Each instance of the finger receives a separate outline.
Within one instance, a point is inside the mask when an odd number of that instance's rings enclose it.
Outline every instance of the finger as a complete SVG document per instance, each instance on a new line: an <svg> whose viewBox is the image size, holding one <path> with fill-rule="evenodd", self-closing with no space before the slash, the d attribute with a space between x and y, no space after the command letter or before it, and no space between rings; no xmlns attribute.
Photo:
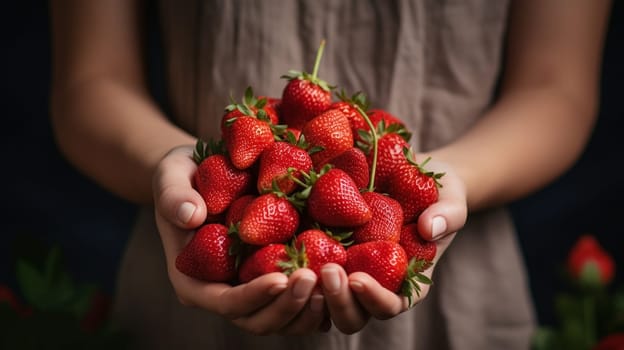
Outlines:
<svg viewBox="0 0 624 350"><path fill-rule="evenodd" d="M456 232L464 226L467 216L466 192L464 183L454 174L453 170L443 165L439 165L432 161L428 165L436 172L442 171L446 173L439 181L442 186L439 190L439 197L437 201L426 209L418 218L418 229L424 239L431 240L437 240L451 233Z"/></svg>
<svg viewBox="0 0 624 350"><path fill-rule="evenodd" d="M228 319L235 319L252 314L265 305L270 303L277 298L279 294L287 289L288 278L282 273L273 273L262 276L245 284L234 286L224 283L209 283L191 278L183 274L174 267L169 269L169 276L177 296L184 305L198 307L218 314Z"/></svg>
<svg viewBox="0 0 624 350"><path fill-rule="evenodd" d="M383 320L391 318L408 309L409 305L407 298L396 294L380 285L376 280L366 273L360 272L353 272L349 277L349 286L362 306L375 318Z"/></svg>
<svg viewBox="0 0 624 350"><path fill-rule="evenodd" d="M308 304L306 306L297 316L293 321L280 331L280 333L292 335L304 335L316 332L320 329L322 324L325 319L325 297L321 294L313 293L309 300Z"/></svg>
<svg viewBox="0 0 624 350"><path fill-rule="evenodd" d="M350 290L349 285L349 280L343 268L336 264L326 264L321 270L321 278L323 290L330 316L335 326L342 332L346 334L352 334L362 329L367 323L370 316L361 306Z"/></svg>
<svg viewBox="0 0 624 350"><path fill-rule="evenodd" d="M181 303L188 306L197 306L222 315L228 318L237 318L243 315L252 313L259 307L271 301L281 292L286 289L288 282L288 277L281 273L271 273L255 279L248 283L234 287L224 283L208 283L189 277L178 270L175 265L176 258L191 237L187 231L178 228L156 213L156 221L160 232L167 263L167 267L169 278Z"/></svg>
<svg viewBox="0 0 624 350"><path fill-rule="evenodd" d="M202 224L206 218L206 208L202 196L192 187L192 178L197 169L196 165L192 158L192 148L188 146L173 149L168 153L158 165L153 178L153 190L156 208L155 208L165 219L181 228L193 228Z"/></svg>
<svg viewBox="0 0 624 350"><path fill-rule="evenodd" d="M248 283L227 289L219 295L218 303L217 307L218 313L229 319L235 319L253 314L264 306L275 300L278 296L286 290L288 286L288 277L281 273L271 273L254 279Z"/></svg>
<svg viewBox="0 0 624 350"><path fill-rule="evenodd" d="M292 321L303 310L307 303L317 282L316 276L314 272L305 268L297 270L290 276L287 289L280 294L274 301L259 310L255 313L249 316L242 317L234 321L235 324L255 334L262 335L270 334L279 331Z"/></svg>

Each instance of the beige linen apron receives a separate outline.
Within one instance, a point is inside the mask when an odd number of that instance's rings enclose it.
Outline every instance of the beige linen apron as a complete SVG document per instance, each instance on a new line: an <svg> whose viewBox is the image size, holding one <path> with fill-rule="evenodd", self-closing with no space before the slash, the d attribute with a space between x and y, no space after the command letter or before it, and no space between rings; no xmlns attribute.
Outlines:
<svg viewBox="0 0 624 350"><path fill-rule="evenodd" d="M160 4L167 67L168 89L173 120L191 133L204 137L218 136L220 117L231 93L238 99L249 84L260 94L279 97L285 81L278 78L290 69L311 70L317 46L322 38L328 40L319 75L349 92L360 90L366 93L376 107L384 108L403 119L414 133L413 146L426 151L451 141L473 124L490 103L498 74L508 6L506 1L470 0L391 1L337 0L293 1L289 0L185 1L162 0ZM183 307L177 301L167 277L163 253L151 209L147 207L142 213L127 249L120 273L115 318L124 328L134 333L141 348L150 349L367 349L527 349L535 322L524 269L510 218L504 208L471 215L435 270L434 285L425 301L395 318L384 321L371 320L361 332L348 336L333 329L329 332L302 337L276 336L257 337L247 334L219 317L200 310Z"/></svg>

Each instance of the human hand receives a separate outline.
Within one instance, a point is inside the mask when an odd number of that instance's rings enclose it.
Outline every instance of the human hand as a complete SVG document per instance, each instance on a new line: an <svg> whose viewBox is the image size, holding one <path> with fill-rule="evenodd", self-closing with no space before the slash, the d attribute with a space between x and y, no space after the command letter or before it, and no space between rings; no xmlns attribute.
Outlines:
<svg viewBox="0 0 624 350"><path fill-rule="evenodd" d="M153 178L153 188L156 222L163 245L167 262L168 275L177 296L182 304L193 307L198 307L217 314L229 320L239 327L255 334L281 333L286 334L303 334L315 331L326 324L323 295L316 289L317 279L315 273L308 269L299 269L289 276L281 273L272 273L259 277L248 283L235 286L223 283L209 283L192 278L180 272L175 265L176 258L180 252L191 239L193 230L201 225L206 219L206 208L202 196L192 188L192 177L197 168L192 158L193 146L183 146L171 150L158 165Z"/></svg>
<svg viewBox="0 0 624 350"><path fill-rule="evenodd" d="M341 331L348 334L354 333L363 328L371 317L379 319L388 319L408 310L410 306L407 297L401 296L383 287L369 275L363 272L357 272L347 275L341 266L334 264L327 264L321 270L321 280L328 310L333 324ZM465 224L467 216L466 193L463 182L449 164L432 159L427 165L427 170L445 174L439 181L444 187L440 188L438 201L429 207L418 217L418 229L424 239L435 241L437 250L433 266L422 273L430 278L437 263L454 238L456 232ZM420 295L413 295L413 305L424 299L429 291L430 285L420 284ZM422 154L416 159L427 159Z"/></svg>

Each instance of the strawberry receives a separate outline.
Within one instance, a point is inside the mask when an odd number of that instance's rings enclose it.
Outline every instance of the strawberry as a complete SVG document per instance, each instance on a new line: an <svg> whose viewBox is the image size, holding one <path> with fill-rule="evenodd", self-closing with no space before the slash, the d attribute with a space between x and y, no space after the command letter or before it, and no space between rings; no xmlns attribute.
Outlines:
<svg viewBox="0 0 624 350"><path fill-rule="evenodd" d="M331 232L325 232L318 229L309 229L299 234L295 240L295 247L297 250L297 255L296 264L300 267L305 267L309 268L313 271L320 277L320 270L322 266L328 263L335 263L344 267L347 257L347 253L341 241L351 234L339 235L334 236Z"/></svg>
<svg viewBox="0 0 624 350"><path fill-rule="evenodd" d="M414 223L403 226L401 230L399 243L405 250L409 259L416 258L414 259L423 261L423 270L431 266L437 251L436 243L424 240L419 233L417 224Z"/></svg>
<svg viewBox="0 0 624 350"><path fill-rule="evenodd" d="M244 116L254 117L267 122L271 125L277 126L279 123L279 117L275 106L278 102L274 99L270 99L265 97L260 97L256 98L251 87L247 87L244 94L242 104L237 103L232 97L231 100L231 104L225 107L225 113L222 118L221 125L222 138L225 142L229 136L229 131L227 126L233 122L236 118Z"/></svg>
<svg viewBox="0 0 624 350"><path fill-rule="evenodd" d="M287 127L284 132L284 136L285 135L293 134L292 135L293 139L298 142L300 139L301 134L301 130L299 129L288 127Z"/></svg>
<svg viewBox="0 0 624 350"><path fill-rule="evenodd" d="M232 164L237 168L243 170L252 166L260 156L265 149L275 142L273 131L268 123L253 117L243 116L235 119L228 127L228 136L226 140L226 145Z"/></svg>
<svg viewBox="0 0 624 350"><path fill-rule="evenodd" d="M257 197L254 195L245 195L240 197L233 201L227 210L224 221L223 221L226 227L229 227L233 225L237 225L242 219L243 214L246 207Z"/></svg>
<svg viewBox="0 0 624 350"><path fill-rule="evenodd" d="M260 248L243 261L238 272L238 278L241 283L246 283L262 275L274 272L284 272L285 269L281 265L291 260L287 252L285 244L270 244Z"/></svg>
<svg viewBox="0 0 624 350"><path fill-rule="evenodd" d="M215 144L211 142L211 148L202 141L198 140L195 151L194 156L195 161L199 164L198 168L193 177L193 182L195 187L205 201L208 215L213 216L223 213L235 199L249 192L253 186L251 173L247 171L236 169L227 157L216 153L218 148Z"/></svg>
<svg viewBox="0 0 624 350"><path fill-rule="evenodd" d="M385 123L386 127L390 127L392 125L396 125L404 128L405 124L397 117L386 111L382 109L371 109L367 113L373 125L377 127L382 120Z"/></svg>
<svg viewBox="0 0 624 350"><path fill-rule="evenodd" d="M596 344L592 346L591 350L620 350L624 349L624 332L621 331L617 332L609 333L598 340Z"/></svg>
<svg viewBox="0 0 624 350"><path fill-rule="evenodd" d="M400 204L395 200L386 195L375 192L366 192L362 195L372 211L372 217L370 221L363 225L356 228L353 233L353 239L356 244L370 241L385 240L398 242L400 237L403 220L403 212Z"/></svg>
<svg viewBox="0 0 624 350"><path fill-rule="evenodd" d="M229 137L229 129L228 124L232 122L238 118L244 116L246 116L245 112L241 109L237 108L230 110L229 111L227 107L221 121L221 140L226 141Z"/></svg>
<svg viewBox="0 0 624 350"><path fill-rule="evenodd" d="M431 158L427 158L422 164L418 165L413 158L413 153L406 148L406 156L408 163L402 166L390 176L387 192L400 203L403 209L405 224L416 221L419 215L427 208L438 200L438 187L443 187L438 181L445 173L435 173L426 171L424 167Z"/></svg>
<svg viewBox="0 0 624 350"><path fill-rule="evenodd" d="M315 117L304 125L302 130L302 134L313 150L320 149L310 154L315 165L319 165L353 147L353 135L347 118L343 113L336 109L330 109Z"/></svg>
<svg viewBox="0 0 624 350"><path fill-rule="evenodd" d="M593 284L607 285L613 280L615 272L615 264L613 258L600 245L594 236L590 235L582 235L577 241L571 250L567 259L567 268L571 276L576 280Z"/></svg>
<svg viewBox="0 0 624 350"><path fill-rule="evenodd" d="M370 208L360 193L354 181L343 171L339 169L332 169L320 175L311 187L307 201L308 213L311 218L324 225L339 227L353 227L362 225L371 220L372 212Z"/></svg>
<svg viewBox="0 0 624 350"><path fill-rule="evenodd" d="M409 147L408 141L411 136L405 129L397 124L386 128L384 120L377 125L376 130L378 137L378 149L377 164L375 178L375 187L378 192L387 192L389 179L396 170L408 162L404 154L404 148ZM369 132L360 132L360 137L361 141L357 142L358 147L366 153L368 163L371 167L374 160L373 149L373 135Z"/></svg>
<svg viewBox="0 0 624 350"><path fill-rule="evenodd" d="M369 182L370 177L369 166L366 156L363 151L358 148L352 147L322 164L319 168L321 168L327 164L331 164L335 168L345 171L355 182L358 188L366 188Z"/></svg>
<svg viewBox="0 0 624 350"><path fill-rule="evenodd" d="M241 240L246 243L257 245L266 245L272 243L282 243L287 241L294 236L299 225L299 214L295 206L287 199L283 193L267 193L256 198L248 205L244 212L239 225L238 233Z"/></svg>
<svg viewBox="0 0 624 350"><path fill-rule="evenodd" d="M337 95L341 101L334 102L330 107L332 109L337 109L344 113L349 121L355 141L359 141L360 139L359 134L360 130L367 131L370 129L366 121L359 112L357 108L358 106L365 113L369 106L369 103L362 92L355 93L352 97L348 97L344 91L342 91Z"/></svg>
<svg viewBox="0 0 624 350"><path fill-rule="evenodd" d="M331 89L327 83L317 77L318 70L324 47L325 42L323 39L317 53L312 74L292 70L282 77L288 80L288 82L283 90L282 95L280 109L281 109L283 122L292 128L301 129L305 123L326 110L331 105Z"/></svg>
<svg viewBox="0 0 624 350"><path fill-rule="evenodd" d="M301 171L308 172L312 169L312 160L307 151L296 144L285 142L275 142L264 150L260 159L257 183L257 188L259 193L263 193L269 191L273 188L273 183L275 180L277 188L283 193L288 194L292 192L297 188L297 184L289 177L289 169L298 173ZM292 140L294 143L294 135Z"/></svg>
<svg viewBox="0 0 624 350"><path fill-rule="evenodd" d="M197 231L191 240L184 248L177 257L175 264L177 269L181 272L191 277L201 280L211 282L224 282L232 280L236 275L235 263L237 258L229 252L234 245L234 240L228 233L228 228L220 224L206 224Z"/></svg>
<svg viewBox="0 0 624 350"><path fill-rule="evenodd" d="M272 108L275 113L276 119L275 121L269 112L268 110L267 113L269 115L272 123L278 125L280 120L279 116L281 115L281 98L275 97L260 96L259 95L258 100L266 99L267 103L266 107Z"/></svg>
<svg viewBox="0 0 624 350"><path fill-rule="evenodd" d="M407 255L404 250L397 242L387 241L372 241L359 244L355 244L347 249L347 261L345 265L345 271L349 274L356 272L364 272L368 274L388 290L395 292L399 291L407 273L408 262Z"/></svg>
<svg viewBox="0 0 624 350"><path fill-rule="evenodd" d="M5 305L15 313L21 317L27 317L31 315L34 311L27 305L21 303L17 296L12 289L5 285L0 285L0 311L4 303Z"/></svg>
<svg viewBox="0 0 624 350"><path fill-rule="evenodd" d="M414 259L408 260L406 252L397 242L387 241L371 241L351 246L347 250L347 261L345 265L345 271L349 274L356 272L364 272L370 275L385 288L389 290L407 297L410 305L412 305L413 293L420 295L420 284L432 284L431 280L420 272L419 263Z"/></svg>

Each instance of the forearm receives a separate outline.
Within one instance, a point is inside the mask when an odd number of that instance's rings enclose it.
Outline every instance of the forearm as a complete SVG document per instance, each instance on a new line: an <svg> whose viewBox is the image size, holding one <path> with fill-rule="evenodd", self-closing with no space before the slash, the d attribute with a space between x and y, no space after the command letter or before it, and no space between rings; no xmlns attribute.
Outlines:
<svg viewBox="0 0 624 350"><path fill-rule="evenodd" d="M193 142L193 138L169 122L150 97L147 87L145 74L144 31L145 13L142 0L81 1L77 0L55 0L50 3L53 55L51 105L51 112L55 136L60 149L70 162L92 179L119 196L134 202L147 203L152 201L151 190L152 174L157 163L167 151L176 146Z"/></svg>
<svg viewBox="0 0 624 350"><path fill-rule="evenodd" d="M102 186L125 199L139 203L151 203L151 177L157 163L167 151L178 145L194 143L192 136L177 128L167 120L146 93L120 80L104 78L95 78L66 85L60 84L53 89L51 110L55 135L60 149L71 163Z"/></svg>
<svg viewBox="0 0 624 350"><path fill-rule="evenodd" d="M454 165L466 184L468 207L473 211L512 201L543 187L571 166L580 154L590 135L596 115L602 46L610 5L608 0L589 2L580 0L564 1L516 0L512 2L505 65L500 98L475 126L455 142L432 153Z"/></svg>
<svg viewBox="0 0 624 350"><path fill-rule="evenodd" d="M433 156L447 161L454 166L465 182L469 210L474 211L512 201L530 193L546 185L570 167L580 154L590 134L595 119L596 99L595 93L582 96L567 94L556 86L546 85L523 89L504 95L470 131L456 141L432 153Z"/></svg>

